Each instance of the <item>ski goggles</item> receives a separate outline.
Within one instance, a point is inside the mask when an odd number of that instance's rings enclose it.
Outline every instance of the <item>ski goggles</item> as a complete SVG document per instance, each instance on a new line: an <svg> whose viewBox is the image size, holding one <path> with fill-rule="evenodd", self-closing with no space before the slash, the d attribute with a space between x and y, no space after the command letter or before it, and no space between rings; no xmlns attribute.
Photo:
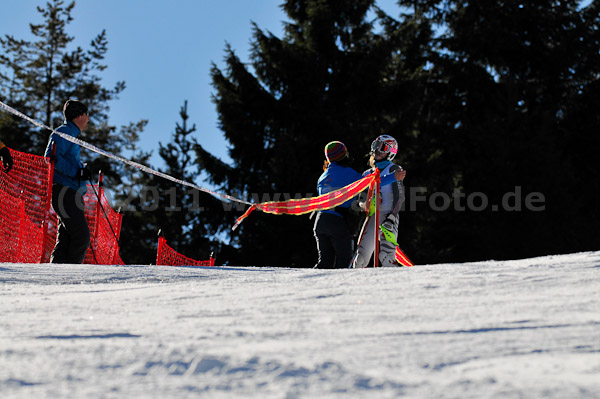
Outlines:
<svg viewBox="0 0 600 399"><path fill-rule="evenodd" d="M395 154L397 151L394 147L385 142L381 141L373 141L371 145L371 152L376 153L387 153L391 152Z"/></svg>

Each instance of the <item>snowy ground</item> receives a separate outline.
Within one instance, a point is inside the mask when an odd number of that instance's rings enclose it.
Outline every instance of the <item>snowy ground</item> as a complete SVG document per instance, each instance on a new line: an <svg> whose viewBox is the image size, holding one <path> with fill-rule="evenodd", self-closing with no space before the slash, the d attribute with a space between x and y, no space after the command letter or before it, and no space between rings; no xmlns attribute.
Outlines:
<svg viewBox="0 0 600 399"><path fill-rule="evenodd" d="M330 270L257 268L180 268L149 266L109 266L0 264L0 398L12 398L360 398L600 398L600 252L596 252L513 261L434 265L397 269Z"/></svg>

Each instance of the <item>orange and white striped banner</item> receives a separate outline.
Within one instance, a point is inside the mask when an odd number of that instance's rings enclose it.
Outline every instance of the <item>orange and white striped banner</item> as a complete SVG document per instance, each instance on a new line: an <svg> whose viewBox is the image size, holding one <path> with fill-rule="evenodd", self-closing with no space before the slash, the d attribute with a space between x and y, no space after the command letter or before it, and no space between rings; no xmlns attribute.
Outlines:
<svg viewBox="0 0 600 399"><path fill-rule="evenodd" d="M410 267L414 266L414 264L404 253L397 245L395 255L395 260L401 265L408 267Z"/></svg>
<svg viewBox="0 0 600 399"><path fill-rule="evenodd" d="M247 216L255 210L259 210L267 213L276 214L302 215L316 211L331 209L353 198L369 187L368 199L372 198L376 184L380 182L380 173L377 169L374 173L368 175L357 181L337 190L316 197L287 200L289 201L266 202L252 205L244 214L237 219L231 230L235 230Z"/></svg>

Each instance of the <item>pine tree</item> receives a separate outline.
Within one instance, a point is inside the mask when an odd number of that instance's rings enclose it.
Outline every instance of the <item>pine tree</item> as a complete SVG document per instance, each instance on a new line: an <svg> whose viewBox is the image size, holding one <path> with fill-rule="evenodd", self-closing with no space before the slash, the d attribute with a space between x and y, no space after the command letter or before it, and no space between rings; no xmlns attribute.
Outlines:
<svg viewBox="0 0 600 399"><path fill-rule="evenodd" d="M118 203L127 207L124 213L123 230L121 243L122 249L122 256L126 262L134 264L147 264L155 261L158 230L167 239L168 245L188 257L199 260L206 260L214 252L220 264L226 263L232 258L231 249L215 238L223 224L220 211L221 205L218 200L207 194L152 175L141 174L136 176L135 183L125 189L124 193L118 196ZM189 126L188 121L187 100L180 111L181 122L178 122L169 142L165 144L159 142L159 154L166 166L158 171L187 182L196 182L200 176L198 169L193 166L196 162L194 148L197 144L195 139L196 125Z"/></svg>
<svg viewBox="0 0 600 399"><path fill-rule="evenodd" d="M375 32L374 23L366 16L373 9L373 0L347 2L308 0L290 0L281 5L292 22L285 23L285 36L281 39L254 26L250 66L244 64L230 47L226 48L226 71L213 66L212 75L216 93L214 98L220 118L220 126L231 146L230 155L234 163L230 168L218 163L199 147L199 157L213 181L227 191L258 202L316 195L316 185L324 159L323 148L330 140L342 140L357 159L355 167L359 170L367 169L363 155L368 152L370 142L392 126L382 110L389 106L390 96L394 94L386 81L396 45ZM316 252L311 221L306 217L264 215L257 212L244 222L234 236L241 248L246 264L307 267L315 264Z"/></svg>
<svg viewBox="0 0 600 399"><path fill-rule="evenodd" d="M117 98L125 87L125 82L117 82L113 88L104 87L98 74L108 67L102 62L108 49L106 32L102 31L91 42L89 48L85 50L79 47L71 51L70 46L75 38L67 34L67 26L72 20L71 14L75 6L75 2L65 5L64 0L50 0L45 6L36 8L43 18L42 23L29 25L36 40L32 41L21 40L8 35L0 39L0 45L3 50L0 56L0 94L6 102L13 105L22 112L50 127L56 127L62 123L62 106L67 99L72 98L80 100L88 106L91 121L82 138L107 151L118 154L135 140L144 121L122 128L121 134L115 134L116 128L110 125L108 119L109 101ZM42 131L11 116L2 115L0 119L0 133L9 146L22 151L43 154L49 135L48 131ZM124 173L123 166L82 150L82 161L89 162L94 171L102 170L116 184ZM146 154L139 152L136 156L141 160Z"/></svg>
<svg viewBox="0 0 600 399"><path fill-rule="evenodd" d="M224 165L201 148L197 148L202 163L214 182L227 191L257 200L278 199L274 193L312 193L320 170L323 144L333 139L344 141L354 155L366 152L371 139L385 132L399 139L400 151L397 160L409 170L407 210L402 216L400 241L411 240L405 248L421 262L458 261L513 258L596 248L600 224L598 168L591 150L598 147L598 91L600 35L598 29L600 10L599 2L538 0L527 2L511 0L483 4L450 0L399 1L399 17L386 16L369 1L352 2L291 0L282 5L291 21L285 24L285 36L280 39L255 27L249 64L243 63L231 48L226 47L226 69L211 69L221 127L231 146L232 166ZM311 223L304 218L253 214L235 236L247 262L254 264L310 266L314 261ZM524 196L540 192L546 200L544 212L525 208ZM505 211L503 200L520 187L522 211ZM438 211L429 199L437 192L451 197L457 189L458 196L451 199L444 211ZM468 205L466 196L481 192L488 200L486 210L476 211L477 202ZM426 189L426 202L417 205L412 201L419 187ZM367 10L375 10L376 20L367 21ZM384 31L375 34L374 23L378 23Z"/></svg>
<svg viewBox="0 0 600 399"><path fill-rule="evenodd" d="M204 209L208 204L214 208L218 203L214 198L191 188L162 180L156 180L161 205L157 211L157 223L170 245L178 251L189 257L200 260L206 260L214 250L218 250L218 244L211 239L213 231L205 220L210 214L210 209ZM181 123L177 123L171 141L165 145L159 143L159 154L166 164L164 172L178 179L189 182L195 182L199 177L198 169L194 168L195 154L192 149L197 144L193 135L196 131L196 125L188 126L187 100L180 110Z"/></svg>
<svg viewBox="0 0 600 399"><path fill-rule="evenodd" d="M422 180L431 193L437 191L449 193L456 187L467 195L478 192L486 195L490 206L484 211L433 212L429 209L419 208L417 223L431 244L430 261L518 258L545 254L597 248L597 234L600 224L597 202L599 187L594 177L598 168L584 161L591 158L588 149L597 146L599 137L591 128L597 121L597 113L584 111L597 104L599 42L598 24L600 16L598 2L593 2L582 8L582 1L503 1L488 3L425 0L417 2L400 2L405 6L417 4L420 11L442 26L431 59L431 74L422 103L423 112L419 118L417 147L428 162L420 166L432 176ZM527 210L522 198L522 211L493 211L491 204L501 205L505 194L515 191L518 186L524 195L535 192L543 194L546 200L544 212Z"/></svg>
<svg viewBox="0 0 600 399"><path fill-rule="evenodd" d="M125 87L125 82L117 82L113 88L104 87L99 76L108 66L102 63L108 48L106 32L102 32L92 40L88 49L77 48L71 49L74 38L67 33L68 24L72 21L71 14L75 6L75 1L67 5L61 0L51 0L43 7L37 7L43 19L42 23L30 25L35 41L20 40L8 35L0 39L0 45L3 50L0 54L0 94L3 100L27 115L51 127L56 127L62 123L62 106L67 99L74 98L83 102L89 107L90 123L81 138L100 148L117 155L127 152L135 162L147 164L150 154L141 150L136 144L148 121L143 120L122 126L116 135L117 128L108 124L109 101L116 99ZM94 173L101 171L106 175L105 186L107 195L113 198L112 206L127 208L128 201L118 200L116 193L130 192L131 187L136 188L146 178L138 171L83 149L81 161L89 163ZM46 146L49 134L10 114L0 113L0 135L10 147L22 151L42 155ZM126 261L140 249L136 246L127 246L129 242L135 243L135 228L141 229L147 225L143 215L132 214L128 209L123 209L125 218L121 240L121 255ZM133 193L127 198L135 198L137 194Z"/></svg>

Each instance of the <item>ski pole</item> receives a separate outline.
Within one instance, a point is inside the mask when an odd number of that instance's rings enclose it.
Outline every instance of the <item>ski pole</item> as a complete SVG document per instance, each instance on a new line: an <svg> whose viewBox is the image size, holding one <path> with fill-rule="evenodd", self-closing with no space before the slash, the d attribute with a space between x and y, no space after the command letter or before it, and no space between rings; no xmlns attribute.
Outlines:
<svg viewBox="0 0 600 399"><path fill-rule="evenodd" d="M95 189L92 181L91 178L88 180L90 184L100 206L108 224L110 228L114 238L117 245L117 251L119 250L119 246L118 245L119 241L106 212L102 204L100 197L98 193ZM93 248L93 245L91 245L92 251L97 265L98 261L96 257L95 252ZM99 188L102 184L102 174L100 174L99 183Z"/></svg>
<svg viewBox="0 0 600 399"><path fill-rule="evenodd" d="M379 264L379 250L380 252L379 243L380 245L379 232L377 228L380 223L379 207L380 185L380 177L379 173L380 173L378 168L376 168L375 193L374 195L375 199L375 226L374 233L375 235L374 240L375 244L374 249L374 268L377 268Z"/></svg>
<svg viewBox="0 0 600 399"><path fill-rule="evenodd" d="M103 206L100 198L99 195L96 191L90 177L89 183L90 182L93 191L96 197L105 217L112 232L114 238L118 245L118 243L119 239L118 239L106 212ZM103 184L102 183L99 179L99 185Z"/></svg>

